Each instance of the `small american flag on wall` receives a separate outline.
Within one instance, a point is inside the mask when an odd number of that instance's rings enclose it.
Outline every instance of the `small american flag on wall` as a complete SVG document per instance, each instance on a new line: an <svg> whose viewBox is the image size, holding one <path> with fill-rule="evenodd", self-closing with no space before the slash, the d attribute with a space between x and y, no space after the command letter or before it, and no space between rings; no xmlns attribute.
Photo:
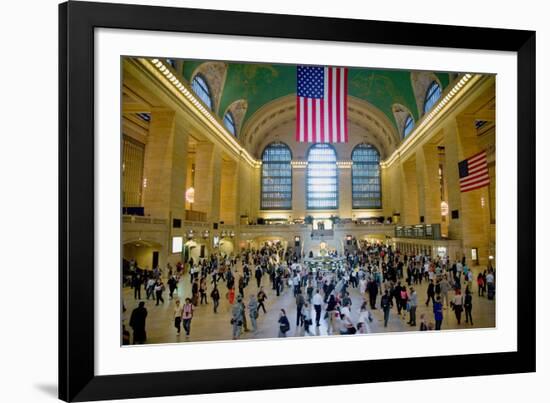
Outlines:
<svg viewBox="0 0 550 403"><path fill-rule="evenodd" d="M460 188L461 192L465 192L477 189L489 185L490 181L487 163L486 152L483 151L470 157L458 163L459 172Z"/></svg>
<svg viewBox="0 0 550 403"><path fill-rule="evenodd" d="M297 142L321 143L344 143L348 141L347 100L347 85L348 73L347 68L331 67L297 66L297 109L296 138Z"/></svg>

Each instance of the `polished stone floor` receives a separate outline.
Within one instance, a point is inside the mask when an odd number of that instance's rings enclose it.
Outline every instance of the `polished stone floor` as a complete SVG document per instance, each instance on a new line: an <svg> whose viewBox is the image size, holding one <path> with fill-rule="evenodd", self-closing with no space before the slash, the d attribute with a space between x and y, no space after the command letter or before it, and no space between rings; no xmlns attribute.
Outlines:
<svg viewBox="0 0 550 403"><path fill-rule="evenodd" d="M217 314L213 313L213 306L210 300L211 284L208 291L208 304L202 304L195 308L190 337L186 339L183 329L179 336L173 324L174 300L169 299L168 291L164 292L164 304L157 305L153 299L147 300L143 288L141 297L146 303L148 314L146 324L147 344L227 340L232 339L231 306L226 297L227 290L224 282L219 282L220 302ZM270 283L269 278L266 274L261 281L268 296L266 303L267 313L260 312L257 332L243 332L240 339L275 338L278 334L278 326L279 311L282 307L286 310L291 326L288 337L297 337L327 335L327 322L323 319L324 309L321 318L321 327L315 327L315 323L310 327L311 335L304 335L304 327L296 327L296 303L291 289L286 287L278 298ZM477 285L474 284L473 305L472 313L474 325L464 323L464 312L459 326L453 311L449 308L445 308L442 330L450 329L486 328L495 327L495 301L477 295ZM391 312L388 327L383 327L383 312L379 309L371 310L374 320L368 324L370 333L417 331L419 326L413 327L407 324L409 317L398 316L395 305ZM417 324L420 325L420 315L424 313L428 322L434 322L432 306L425 306L427 282L415 286L418 295ZM134 299L134 291L129 287L123 289L123 299L127 310L123 315L123 323L127 324L132 310L136 307L139 301ZM349 288L352 304L351 311L354 324L356 323L363 298L358 288ZM175 296L183 300L191 295L191 287L188 274L180 280ZM255 279L251 280L244 292L246 304L250 294L258 291ZM377 308L379 308L380 295L377 296ZM239 264L236 277L241 273ZM449 298L455 293L449 292ZM250 328L250 319L246 317ZM314 310L311 317L315 318Z"/></svg>

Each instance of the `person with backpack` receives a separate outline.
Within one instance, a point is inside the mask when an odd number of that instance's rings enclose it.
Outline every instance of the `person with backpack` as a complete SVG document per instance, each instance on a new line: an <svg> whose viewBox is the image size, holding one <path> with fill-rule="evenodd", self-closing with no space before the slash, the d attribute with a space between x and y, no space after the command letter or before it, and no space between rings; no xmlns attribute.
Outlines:
<svg viewBox="0 0 550 403"><path fill-rule="evenodd" d="M286 315L286 311L283 309L281 309L278 321L279 325L279 330L278 337L287 337L286 334L290 329L290 325L288 319Z"/></svg>
<svg viewBox="0 0 550 403"><path fill-rule="evenodd" d="M464 300L465 319L465 323L470 323L470 325L473 325L472 312L472 306L473 308L472 299L472 295L469 289L470 288L466 288Z"/></svg>
<svg viewBox="0 0 550 403"><path fill-rule="evenodd" d="M258 303L254 294L251 294L249 298L249 302L248 307L249 311L249 315L251 322L252 326L252 330L255 334L257 331L257 319L259 314L258 309Z"/></svg>

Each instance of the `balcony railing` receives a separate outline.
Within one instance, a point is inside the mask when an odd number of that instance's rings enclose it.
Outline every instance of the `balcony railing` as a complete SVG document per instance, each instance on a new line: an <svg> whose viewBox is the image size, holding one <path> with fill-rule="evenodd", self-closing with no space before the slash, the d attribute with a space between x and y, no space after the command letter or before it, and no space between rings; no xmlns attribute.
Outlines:
<svg viewBox="0 0 550 403"><path fill-rule="evenodd" d="M185 210L185 221L202 222L206 222L207 220L207 214L204 212L192 210Z"/></svg>
<svg viewBox="0 0 550 403"><path fill-rule="evenodd" d="M125 223L147 224L160 224L164 225L168 224L166 219L147 217L130 215L123 215L122 218L122 222Z"/></svg>

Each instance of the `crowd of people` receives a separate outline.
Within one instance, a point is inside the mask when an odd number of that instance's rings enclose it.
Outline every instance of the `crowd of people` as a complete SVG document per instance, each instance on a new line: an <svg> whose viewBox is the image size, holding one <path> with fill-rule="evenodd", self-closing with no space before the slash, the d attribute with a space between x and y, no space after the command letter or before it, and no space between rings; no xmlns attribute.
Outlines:
<svg viewBox="0 0 550 403"><path fill-rule="evenodd" d="M453 312L459 326L464 312L464 322L472 326L474 281L477 288L478 297L495 298L495 271L491 266L479 273L476 278L464 259L451 262L448 257L435 259L421 255L409 255L394 251L392 247L377 243L360 242L358 248L344 252L343 263L332 269L323 270L306 262L300 250L277 243L264 244L260 249L245 249L238 255L221 256L217 254L195 261L191 258L186 265L178 263L175 269L168 264L163 273L158 267L151 271L138 270L135 262L130 264L130 277L125 282L133 288L134 299L140 301L138 307L132 311L129 322L134 334L133 339L134 344L146 342L146 324L147 312L141 293L142 287L147 300L152 298L157 305L164 304L165 278L169 293L169 300L175 300L173 308L173 325L179 336L182 326L187 339L191 334L191 324L199 306L212 305L212 313L218 314L221 301L225 299L229 307L231 338L238 339L246 332L258 333L260 312L266 315L268 302L274 298L286 298L292 293L291 304L295 303L296 311L295 321L287 316L288 306L279 310L276 324L261 322L262 326L270 329L276 327L278 337L286 337L294 326L294 335L316 335L315 329L326 323L326 334L363 334L372 332L373 312L380 310L382 317L382 327L388 327L392 317L408 325L415 330L441 330L446 309ZM183 302L175 295L187 274L191 287ZM421 303L431 307L430 314L422 313L417 321L417 307ZM361 297L359 307L353 307L350 291ZM426 296L418 295L417 290L421 284L426 286ZM129 343L128 330L123 328L123 342Z"/></svg>

